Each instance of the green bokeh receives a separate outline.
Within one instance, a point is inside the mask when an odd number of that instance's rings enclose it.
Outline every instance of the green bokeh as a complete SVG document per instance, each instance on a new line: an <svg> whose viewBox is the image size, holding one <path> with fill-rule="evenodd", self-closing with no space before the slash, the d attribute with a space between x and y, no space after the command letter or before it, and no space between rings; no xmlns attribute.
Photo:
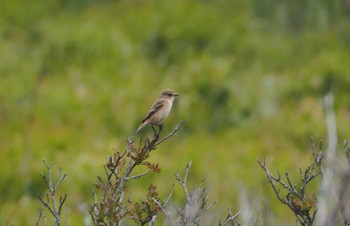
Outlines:
<svg viewBox="0 0 350 226"><path fill-rule="evenodd" d="M164 88L172 88L182 94L175 102L173 111L165 123L165 131L169 131L180 120L187 120L184 129L153 153L151 159L163 168L160 174L150 175L134 189L142 195L151 180L159 188L161 196L165 197L175 179L174 172L183 170L188 161L193 161L190 178L192 185L198 184L202 178L206 178L210 197L218 200L219 217L224 218L228 207L239 210L238 198L243 184L251 198L259 200L274 212L277 221L292 220L294 216L278 203L255 159L267 157L271 168L298 174L298 168L308 165L311 155L310 136L317 140L326 140L326 129L322 98L329 90L335 94L335 109L340 139L349 138L350 36L349 20L350 7L341 1L216 0L144 1L87 1L41 1L30 2L15 0L1 3L0 11L0 195L0 225L33 225L36 220L39 204L34 195L46 191L38 173L44 170L43 159L62 167L69 175L61 190L69 194L64 215L64 225L82 225L88 217L84 206L92 202L91 192L96 175L103 174L102 166L107 156L113 152L113 148L123 149L127 138L136 128L153 101ZM181 200L180 188L175 198Z"/></svg>

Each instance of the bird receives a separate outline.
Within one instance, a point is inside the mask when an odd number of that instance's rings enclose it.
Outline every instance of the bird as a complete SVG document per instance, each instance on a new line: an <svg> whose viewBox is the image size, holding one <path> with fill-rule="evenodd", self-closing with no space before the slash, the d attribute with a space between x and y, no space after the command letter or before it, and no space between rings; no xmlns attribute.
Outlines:
<svg viewBox="0 0 350 226"><path fill-rule="evenodd" d="M156 134L156 132L153 126L154 125L158 126L161 131L162 127L162 123L164 119L168 116L171 110L173 102L176 96L179 96L179 94L170 89L165 89L154 103L147 114L142 121L135 134L137 133L146 126L151 125L152 128Z"/></svg>

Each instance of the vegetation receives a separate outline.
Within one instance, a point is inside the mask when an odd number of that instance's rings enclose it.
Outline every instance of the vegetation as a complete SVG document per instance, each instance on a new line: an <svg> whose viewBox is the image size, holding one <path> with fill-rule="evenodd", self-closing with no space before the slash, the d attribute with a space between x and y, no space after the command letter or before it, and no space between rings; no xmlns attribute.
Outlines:
<svg viewBox="0 0 350 226"><path fill-rule="evenodd" d="M93 191L94 201L89 210L92 222L84 224L101 225L129 225L132 219L137 225L153 225L160 221L162 225L183 225L187 226L194 225L216 225L216 216L207 211L216 203L208 204L209 197L206 186L202 182L191 192L187 187L187 182L191 161L187 166L183 179L176 172L176 179L181 186L185 195L184 204L180 205L170 202L174 191L174 184L168 197L162 201L156 187L151 183L146 194L146 198L142 201L132 201L135 197L134 190L127 188L132 181L137 181L151 172L160 173L159 166L148 161L152 151L156 150L159 145L177 132L182 126L184 122L180 122L172 132L160 140L161 126L158 131L154 130L154 134L152 139L147 138L140 146L136 147L132 138L128 137L127 148L121 152L116 150L114 154L108 158L107 163L104 167L106 176L97 176L96 188L99 194ZM288 173L285 173L285 181L280 174L274 176L267 167L267 159L263 162L258 159L258 163L264 171L279 201L287 206L294 213L297 223L303 226L322 225L349 225L350 217L347 208L350 202L349 195L349 164L341 170L337 164L342 163L333 159L329 148L324 154L321 143L319 151L314 150L312 163L304 170L300 169L300 181L292 182ZM44 161L48 173L41 174L49 191L46 195L46 201L39 194L38 197L44 208L48 210L57 226L61 226L61 213L62 207L66 200L67 194L59 198L59 205L55 195L60 184L68 174L63 174L60 167L60 177L57 183L52 182L51 167ZM228 224L235 225L241 225L237 221L240 212L251 212L255 207L250 207L243 210L241 208L234 216L230 210L224 221L219 221L218 225L223 226ZM242 220L244 225L255 225L276 224L264 216L257 218L247 215ZM322 176L318 195L310 191L310 183L320 176ZM45 209L40 209L36 225L42 224L47 225ZM347 162L350 163L348 142L345 141L344 146ZM136 169L144 166L147 170L139 174L135 174ZM328 164L325 169L323 162L325 156ZM159 221L160 216L165 218Z"/></svg>
<svg viewBox="0 0 350 226"><path fill-rule="evenodd" d="M102 165L115 148L122 148L127 137L131 135L154 100L164 88L171 88L181 94L164 126L164 134L169 133L179 120L185 119L186 123L180 133L150 157L150 161L158 164L162 171L157 174L149 173L127 188L134 191L135 201L141 201L150 180L161 197L167 197L174 181L173 174L192 160L191 174L186 184L194 188L202 178L206 179L209 197L217 201L217 219L224 219L228 209L239 210L244 200L260 209L255 213L279 223L294 222L294 215L278 201L256 159L268 158L270 168L289 173L292 180L298 176L299 168L308 168L312 151L309 137L327 142L326 112L321 107L324 94L334 92L334 108L338 138L348 139L349 109L348 88L350 84L350 30L348 25L350 6L348 1L314 0L300 1L253 0L163 1L159 0L111 1L80 0L76 1L43 1L29 2L14 0L1 3L0 10L0 193L0 225L32 225L36 222L40 205L37 194L44 198L47 188L40 175L43 159L63 168L68 175L60 185L62 196L68 195L62 210L62 225L82 225L91 219L87 208L93 201L91 191L98 175L104 175ZM177 203L185 199L180 185L175 183L173 199ZM150 136L152 130L147 128L136 140ZM317 192L318 182L310 185L310 191Z"/></svg>

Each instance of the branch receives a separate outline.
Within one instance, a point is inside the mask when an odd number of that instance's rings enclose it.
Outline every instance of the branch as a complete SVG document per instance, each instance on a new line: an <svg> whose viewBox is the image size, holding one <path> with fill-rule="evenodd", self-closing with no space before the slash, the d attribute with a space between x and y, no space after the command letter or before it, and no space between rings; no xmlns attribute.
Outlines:
<svg viewBox="0 0 350 226"><path fill-rule="evenodd" d="M230 222L232 222L234 225L234 219L240 214L241 210L241 209L234 215L232 215L230 208L228 211L228 215L225 220L221 223L221 221L219 221L219 226L223 226L229 223Z"/></svg>
<svg viewBox="0 0 350 226"><path fill-rule="evenodd" d="M178 173L175 173L176 179L179 182L183 189L185 193L187 203L190 202L189 197L189 195L186 185L188 174L190 168L192 163L192 161L190 161L187 165L185 175L183 181L180 177Z"/></svg>
<svg viewBox="0 0 350 226"><path fill-rule="evenodd" d="M155 147L156 146L160 144L172 136L179 130L180 130L185 122L186 121L180 121L177 125L173 130L173 131L169 133L169 134L159 141L155 143Z"/></svg>
<svg viewBox="0 0 350 226"><path fill-rule="evenodd" d="M206 213L207 209L211 207L215 202L209 205L208 204L208 199L207 190L202 180L199 186L195 187L193 191L189 192L186 186L189 171L192 162L189 162L187 165L185 174L182 180L177 172L175 175L177 180L183 189L186 197L186 202L184 206L176 207L177 211L180 215L179 219L180 221L180 225L200 225L200 221L202 216Z"/></svg>
<svg viewBox="0 0 350 226"><path fill-rule="evenodd" d="M39 210L39 214L36 224L36 226L40 226L39 225L41 218L43 218L44 226L46 226L46 216L44 211L43 208L40 208Z"/></svg>
<svg viewBox="0 0 350 226"><path fill-rule="evenodd" d="M147 174L152 170L150 169L149 169L143 173L139 174L134 176L128 177L125 178L126 182L128 180L134 179L138 179Z"/></svg>
<svg viewBox="0 0 350 226"><path fill-rule="evenodd" d="M60 216L63 205L66 200L67 196L65 193L64 197L60 196L59 201L59 205L57 208L55 194L59 186L68 174L64 173L63 175L61 167L60 169L59 167L59 174L60 178L54 186L53 183L52 179L51 170L52 164L48 165L44 159L43 161L47 171L47 177L46 174L42 172L41 175L50 193L50 196L47 192L46 195L46 201L44 201L42 197L38 194L37 195L38 198L45 208L48 209L55 219L56 224L59 226L61 223L61 216ZM40 219L39 217L38 221L38 223ZM50 203L50 199L51 201L51 206ZM38 216L41 217L41 214Z"/></svg>
<svg viewBox="0 0 350 226"><path fill-rule="evenodd" d="M307 184L319 175L321 174L320 166L322 157L321 159L319 155L314 155L314 159L309 167L306 168L304 172L299 168L299 172L302 181L302 185L299 191L296 189L297 183L293 184L289 177L289 175L287 172L285 175L287 182L286 184L283 180L282 181L279 172L278 177L274 177L269 171L266 166L266 158L263 163L257 158L258 162L264 171L277 197L280 202L286 205L292 210L296 217L298 221L301 225L312 225L315 218L316 213L315 206L316 199L313 198L313 196L309 197L305 195L305 192ZM275 183L276 181L281 187L287 191L285 198L281 197L280 191Z"/></svg>
<svg viewBox="0 0 350 226"><path fill-rule="evenodd" d="M45 207L50 211L52 215L56 218L55 213L52 209L49 204L49 202L45 202L38 193L36 194L38 198L40 201L44 206Z"/></svg>
<svg viewBox="0 0 350 226"><path fill-rule="evenodd" d="M112 157L108 158L108 162L104 165L106 180L99 176L97 178L96 188L102 191L102 197L100 201L96 201L96 194L94 194L95 198L95 202L90 208L90 214L95 225L102 223L106 223L106 225L120 225L125 217L135 220L142 224L148 223L152 225L156 219L156 215L152 208L148 209L149 203L133 203L129 198L127 202L123 201L124 197L128 198L125 189L127 182L131 180L136 180L146 175L152 170L156 172L160 170L157 164L153 164L146 161L149 157L151 151L156 149L158 145L173 136L176 132L182 128L184 121L180 121L174 129L170 133L160 140L159 139L162 129L160 125L158 131L153 128L154 134L152 138L146 138L145 142L140 141L140 147L134 147L133 135L127 138L127 147L123 153L116 151ZM149 168L141 173L135 175L134 169L140 166L145 166ZM167 200L162 204L163 208L169 200L173 192L172 191ZM139 213L149 213L146 218L145 218ZM133 206L133 210L131 211L129 206ZM158 208L156 203L154 206Z"/></svg>
<svg viewBox="0 0 350 226"><path fill-rule="evenodd" d="M63 174L62 176L62 169L63 168L59 167L59 173L60 177L58 181L54 187L52 188L54 192L55 191L56 191L61 182L62 182L67 175L68 174Z"/></svg>
<svg viewBox="0 0 350 226"><path fill-rule="evenodd" d="M174 192L174 183L172 186L172 189L166 200L164 201L164 205L166 205L169 201Z"/></svg>
<svg viewBox="0 0 350 226"><path fill-rule="evenodd" d="M63 197L60 197L59 201L60 205L59 206L58 215L62 214L61 213L62 207L65 201L66 201L67 195L66 193Z"/></svg>
<svg viewBox="0 0 350 226"><path fill-rule="evenodd" d="M257 160L260 165L265 172L268 179L276 195L280 202L284 203L284 204L288 205L288 202L280 196L280 191L275 184L274 181L280 181L280 176L278 172L278 178L273 177L266 167L267 159L264 159L264 160L263 164L257 157Z"/></svg>
<svg viewBox="0 0 350 226"><path fill-rule="evenodd" d="M168 225L172 226L173 225L172 222L171 216L166 211L164 208L166 204L167 203L160 204L162 203L158 202L155 198L152 198L152 199L157 205L163 213L165 216L166 220L168 224Z"/></svg>

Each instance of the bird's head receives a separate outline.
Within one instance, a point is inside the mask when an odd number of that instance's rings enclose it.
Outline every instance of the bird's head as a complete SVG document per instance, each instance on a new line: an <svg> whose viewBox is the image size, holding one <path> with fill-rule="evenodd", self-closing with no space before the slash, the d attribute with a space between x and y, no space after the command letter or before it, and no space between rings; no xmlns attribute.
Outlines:
<svg viewBox="0 0 350 226"><path fill-rule="evenodd" d="M160 97L165 99L169 99L173 100L176 96L179 96L179 94L170 89L166 89L161 93Z"/></svg>

